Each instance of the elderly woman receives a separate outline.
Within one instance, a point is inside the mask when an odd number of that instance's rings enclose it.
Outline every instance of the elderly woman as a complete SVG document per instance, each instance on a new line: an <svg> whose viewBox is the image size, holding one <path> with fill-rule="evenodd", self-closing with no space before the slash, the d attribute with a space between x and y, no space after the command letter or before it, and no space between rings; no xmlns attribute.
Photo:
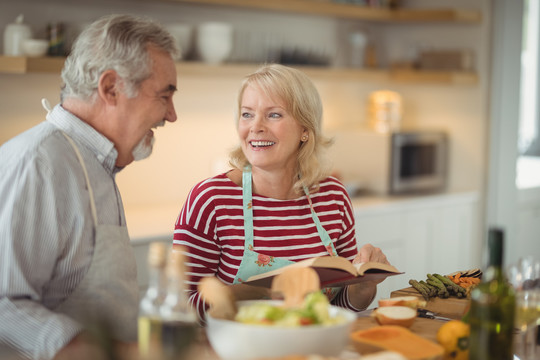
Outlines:
<svg viewBox="0 0 540 360"><path fill-rule="evenodd" d="M336 178L329 176L330 168L324 161L324 150L331 142L321 134L322 118L322 103L316 88L307 76L299 70L276 64L263 67L245 78L239 90L237 128L240 144L230 155L232 170L200 182L191 190L175 225L174 246L183 246L188 254L190 301L203 317L206 305L197 290L198 283L203 277L214 276L230 286L238 299L269 297L268 290L240 284L251 276L309 258L336 254L355 262L375 261L389 263L381 250L368 244L358 249L355 234L355 224L352 206L344 187ZM333 304L357 311L365 309L372 301L376 292L376 283L365 283L326 290Z"/></svg>

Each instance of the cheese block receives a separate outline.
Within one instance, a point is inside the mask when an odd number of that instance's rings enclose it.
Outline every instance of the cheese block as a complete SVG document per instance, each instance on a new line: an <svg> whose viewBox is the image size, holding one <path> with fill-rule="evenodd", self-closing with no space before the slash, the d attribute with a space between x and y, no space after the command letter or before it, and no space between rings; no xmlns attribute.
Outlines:
<svg viewBox="0 0 540 360"><path fill-rule="evenodd" d="M470 299L463 299L455 297L451 297L443 299L435 297L428 300L424 308L437 314L446 317L454 319L460 319L464 316L470 305ZM417 297L423 299L422 295L417 290L412 287L402 289L391 292L391 297L406 296L410 296L412 295Z"/></svg>

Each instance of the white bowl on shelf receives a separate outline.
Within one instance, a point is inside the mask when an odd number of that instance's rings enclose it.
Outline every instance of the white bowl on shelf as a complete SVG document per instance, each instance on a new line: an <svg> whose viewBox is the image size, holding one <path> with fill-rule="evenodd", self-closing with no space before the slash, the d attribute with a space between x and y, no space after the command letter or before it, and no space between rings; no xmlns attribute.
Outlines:
<svg viewBox="0 0 540 360"><path fill-rule="evenodd" d="M46 56L49 45L48 40L39 39L25 39L22 43L22 49L25 56L32 57Z"/></svg>
<svg viewBox="0 0 540 360"><path fill-rule="evenodd" d="M231 54L233 43L233 29L231 24L219 22L206 22L198 25L196 37L196 42L198 53L202 61L211 64L218 64L227 60Z"/></svg>
<svg viewBox="0 0 540 360"><path fill-rule="evenodd" d="M247 324L230 320L218 319L208 315L206 331L211 346L222 360L242 360L268 358L277 358L292 355L307 355L338 356L346 347L350 343L349 334L353 323L356 319L356 314L352 311L334 306L330 306L329 312L332 317L338 316L343 317L344 321L337 324L327 325L312 325L296 327L282 327ZM262 300L238 301L238 307L259 302L268 302L279 305L280 301Z"/></svg>

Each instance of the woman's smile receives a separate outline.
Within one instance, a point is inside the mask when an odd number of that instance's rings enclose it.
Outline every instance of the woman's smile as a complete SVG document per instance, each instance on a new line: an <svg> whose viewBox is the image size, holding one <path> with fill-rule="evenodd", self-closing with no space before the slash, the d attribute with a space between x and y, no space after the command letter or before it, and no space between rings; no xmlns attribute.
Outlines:
<svg viewBox="0 0 540 360"><path fill-rule="evenodd" d="M275 142L271 141L263 141L259 140L257 141L253 140L249 142L250 146L256 149L264 149L269 148L275 144Z"/></svg>

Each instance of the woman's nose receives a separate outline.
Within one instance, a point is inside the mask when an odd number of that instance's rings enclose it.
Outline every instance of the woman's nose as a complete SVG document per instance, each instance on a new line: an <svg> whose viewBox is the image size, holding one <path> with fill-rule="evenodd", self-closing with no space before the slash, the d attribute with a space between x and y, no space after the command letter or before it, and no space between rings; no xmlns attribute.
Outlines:
<svg viewBox="0 0 540 360"><path fill-rule="evenodd" d="M259 132L264 131L264 117L263 117L259 115L255 115L253 119L253 120L250 131L251 130L253 132Z"/></svg>

